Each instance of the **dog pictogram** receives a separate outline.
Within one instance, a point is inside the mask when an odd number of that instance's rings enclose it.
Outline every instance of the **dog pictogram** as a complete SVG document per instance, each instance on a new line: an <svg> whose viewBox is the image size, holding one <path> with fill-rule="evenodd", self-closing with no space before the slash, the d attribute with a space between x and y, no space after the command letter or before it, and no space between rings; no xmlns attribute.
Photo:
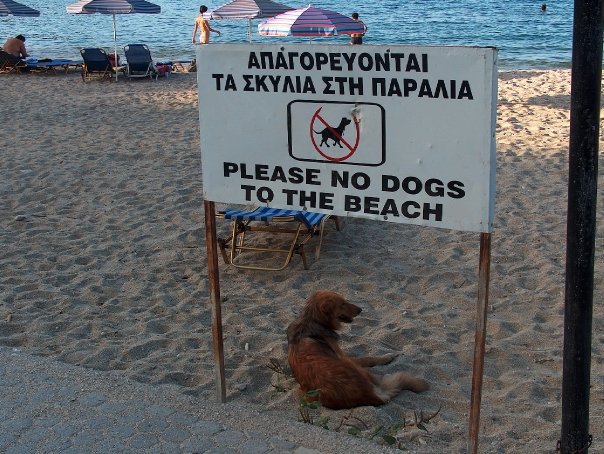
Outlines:
<svg viewBox="0 0 604 454"><path fill-rule="evenodd" d="M344 161L352 156L357 149L360 138L359 120L353 115L351 120L345 117L341 118L339 124L335 127L329 124L320 114L322 107L315 111L310 123L310 130L311 140L316 151L327 160L337 162ZM354 146L345 140L343 136L347 126L351 124L354 120L356 135ZM328 153L321 148L324 146L329 148L336 145L348 152L343 156L333 156L331 151ZM314 129L314 124L318 122L321 123L326 127L318 131ZM314 135L318 135L322 138L318 145ZM329 141L332 142L331 146Z"/></svg>
<svg viewBox="0 0 604 454"><path fill-rule="evenodd" d="M328 139L331 139L333 141L333 145L337 145L341 148L343 148L341 141L346 126L350 124L351 120L347 119L346 117L342 117L339 125L335 128L331 128L330 126L326 126L323 130L318 132L313 129L314 134L320 134L322 138L321 143L318 145L321 146L324 144L329 147Z"/></svg>
<svg viewBox="0 0 604 454"><path fill-rule="evenodd" d="M361 166L379 166L385 162L386 150L385 109L377 103L319 100L294 100L287 105L287 135L289 156L298 161Z"/></svg>

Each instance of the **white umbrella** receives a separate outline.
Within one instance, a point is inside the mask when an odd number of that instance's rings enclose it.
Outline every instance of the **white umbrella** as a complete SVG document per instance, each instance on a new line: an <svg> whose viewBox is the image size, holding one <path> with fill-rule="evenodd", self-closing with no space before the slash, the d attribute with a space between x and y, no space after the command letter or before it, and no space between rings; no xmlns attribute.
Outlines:
<svg viewBox="0 0 604 454"><path fill-rule="evenodd" d="M30 7L12 0L0 0L0 16L7 16L9 15L27 17L38 17L40 14L40 12Z"/></svg>
<svg viewBox="0 0 604 454"><path fill-rule="evenodd" d="M252 40L251 23L252 19L256 19L269 18L293 9L291 7L269 0L233 0L211 11L210 18L218 20L223 19L248 19L248 36L250 43Z"/></svg>
<svg viewBox="0 0 604 454"><path fill-rule="evenodd" d="M314 37L331 36L345 34L360 34L364 32L364 28L363 24L349 17L333 11L321 8L317 8L310 5L306 7L293 10L283 13L259 24L258 28L260 35L271 36L295 36Z"/></svg>
<svg viewBox="0 0 604 454"><path fill-rule="evenodd" d="M111 14L113 18L114 50L115 65L117 65L117 44L116 23L115 14L133 14L137 13L148 14L157 14L161 12L161 7L145 0L81 0L66 7L68 13L77 14L92 14L96 13L105 14ZM116 72L116 81L117 79L117 70Z"/></svg>

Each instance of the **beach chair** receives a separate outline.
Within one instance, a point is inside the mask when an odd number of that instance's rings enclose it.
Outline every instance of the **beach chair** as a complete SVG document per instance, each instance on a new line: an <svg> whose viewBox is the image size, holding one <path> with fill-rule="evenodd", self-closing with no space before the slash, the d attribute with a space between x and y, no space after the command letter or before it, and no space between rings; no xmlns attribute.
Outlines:
<svg viewBox="0 0 604 454"><path fill-rule="evenodd" d="M331 218L335 222L336 230L340 229L337 217L324 214L312 212L261 207L251 211L243 210L224 210L217 213L217 218L231 220L232 224L231 235L225 239L218 239L219 246L225 263L230 264L238 268L259 270L276 271L284 269L290 262L295 252L302 257L304 269L308 269L308 265L304 247L313 237L318 236L318 243L315 249L315 261L319 258L326 221ZM257 238L251 238L255 232L268 232L267 238L262 241ZM281 234L290 238L288 242Z"/></svg>
<svg viewBox="0 0 604 454"><path fill-rule="evenodd" d="M127 62L125 74L129 78L142 78L146 77L153 78L154 76L157 81L158 73L153 62L149 48L144 44L131 44L124 47L124 51Z"/></svg>
<svg viewBox="0 0 604 454"><path fill-rule="evenodd" d="M3 50L0 50L0 72L4 73L19 72L23 70L27 67L26 63L20 59L8 53Z"/></svg>
<svg viewBox="0 0 604 454"><path fill-rule="evenodd" d="M82 73L81 73L83 81L88 81L95 78L100 79L108 79L111 83L114 69L105 50L98 48L82 48L80 51L83 61L82 66Z"/></svg>
<svg viewBox="0 0 604 454"><path fill-rule="evenodd" d="M67 74L70 68L74 69L82 66L82 61L66 59L51 59L50 58L32 61L28 60L26 62L29 69L35 73L57 74L60 72Z"/></svg>

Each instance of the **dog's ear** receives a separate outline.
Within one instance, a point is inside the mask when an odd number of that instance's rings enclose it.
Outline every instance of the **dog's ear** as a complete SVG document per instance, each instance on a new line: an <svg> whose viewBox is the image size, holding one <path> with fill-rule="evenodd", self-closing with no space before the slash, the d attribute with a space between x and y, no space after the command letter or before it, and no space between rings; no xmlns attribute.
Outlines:
<svg viewBox="0 0 604 454"><path fill-rule="evenodd" d="M329 326L331 327L338 301L345 301L343 297L334 292L328 291L320 291L315 293L307 300L305 312L308 317L325 326Z"/></svg>
<svg viewBox="0 0 604 454"><path fill-rule="evenodd" d="M328 319L329 319L333 316L335 307L334 300L331 296L326 296L322 298L321 298L318 303L320 312Z"/></svg>

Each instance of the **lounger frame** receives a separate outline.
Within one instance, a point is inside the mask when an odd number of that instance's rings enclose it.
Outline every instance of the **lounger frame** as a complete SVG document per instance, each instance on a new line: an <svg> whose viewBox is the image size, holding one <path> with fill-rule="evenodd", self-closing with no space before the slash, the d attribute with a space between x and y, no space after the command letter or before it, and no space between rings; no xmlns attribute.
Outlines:
<svg viewBox="0 0 604 454"><path fill-rule="evenodd" d="M26 63L19 59L15 57L0 49L0 73L11 73L13 72L18 73L27 67Z"/></svg>
<svg viewBox="0 0 604 454"><path fill-rule="evenodd" d="M293 215L272 216L267 220L254 219L254 214L258 214L260 209L249 211L249 216L232 220L231 236L223 239L218 238L218 242L224 262L238 268L271 271L280 271L287 267L295 253L301 256L304 269L308 269L308 263L304 246L314 237L319 236L315 250L315 261L319 259L323 239L325 223L330 219L334 221L336 230L340 230L339 220L336 216L325 215L316 223L310 226L299 220ZM250 245L252 234L259 232L281 235L290 235L289 247L274 247ZM245 252L252 252L261 253L263 257L262 263L248 261ZM221 211L215 216L219 219L226 219L225 212ZM277 263L276 265L264 265L271 259ZM281 261L276 260L278 256L282 257Z"/></svg>

